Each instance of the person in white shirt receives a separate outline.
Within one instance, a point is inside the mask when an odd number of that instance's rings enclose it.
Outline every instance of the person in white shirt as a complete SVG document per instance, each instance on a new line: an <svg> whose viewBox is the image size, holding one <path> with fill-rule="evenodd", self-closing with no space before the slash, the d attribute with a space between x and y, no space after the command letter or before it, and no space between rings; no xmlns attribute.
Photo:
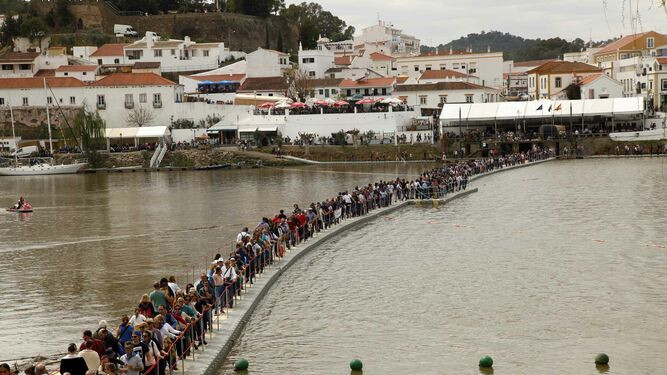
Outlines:
<svg viewBox="0 0 667 375"><path fill-rule="evenodd" d="M85 348L79 352L79 356L83 358L87 365L88 369L97 369L100 365L100 356L96 351L92 350L93 346L93 340L88 340L85 344Z"/></svg>
<svg viewBox="0 0 667 375"><path fill-rule="evenodd" d="M125 349L126 353L119 359L124 363L125 367L121 367L121 371L126 375L140 375L140 371L144 370L142 355L138 353L134 352L132 342L125 342ZM142 347L138 347L140 351Z"/></svg>
<svg viewBox="0 0 667 375"><path fill-rule="evenodd" d="M182 291L181 289L176 282L175 275L174 277L173 275L169 277L168 285L171 290L173 291L174 295L175 295Z"/></svg>
<svg viewBox="0 0 667 375"><path fill-rule="evenodd" d="M174 328L169 324L165 322L163 317L162 315L158 315L155 319L155 323L157 327L158 327L164 338L168 338L175 339L182 332Z"/></svg>
<svg viewBox="0 0 667 375"><path fill-rule="evenodd" d="M129 322L130 325L135 326L142 324L146 319L144 315L139 313L139 309L135 307L135 312L130 319Z"/></svg>

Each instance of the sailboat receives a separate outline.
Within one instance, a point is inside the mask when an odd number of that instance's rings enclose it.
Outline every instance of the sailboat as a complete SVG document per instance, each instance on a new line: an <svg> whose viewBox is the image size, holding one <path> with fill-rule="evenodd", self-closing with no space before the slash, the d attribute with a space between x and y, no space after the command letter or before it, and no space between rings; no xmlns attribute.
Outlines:
<svg viewBox="0 0 667 375"><path fill-rule="evenodd" d="M51 162L40 162L30 165L19 165L17 156L15 153L14 160L14 165L7 167L0 167L0 176L25 176L44 175L67 174L72 174L76 173L84 167L86 163L63 164L57 165ZM47 99L46 110L49 139L50 154L53 155L53 149L48 101ZM15 131L15 126L12 106L10 101L9 105L12 128L12 135L16 140ZM44 87L46 96L48 97L46 78L44 78Z"/></svg>

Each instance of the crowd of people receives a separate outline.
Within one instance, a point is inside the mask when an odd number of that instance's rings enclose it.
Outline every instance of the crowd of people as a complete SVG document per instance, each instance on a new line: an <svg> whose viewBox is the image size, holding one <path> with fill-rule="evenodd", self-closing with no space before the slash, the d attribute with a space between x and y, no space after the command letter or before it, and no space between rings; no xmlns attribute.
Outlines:
<svg viewBox="0 0 667 375"><path fill-rule="evenodd" d="M351 218L362 216L404 200L442 198L450 193L466 189L472 176L499 169L551 157L549 150L534 149L528 152L504 155L494 155L478 160L459 160L424 172L416 179L401 179L383 180L342 192L323 200L302 206L295 203L290 211L281 210L271 217L263 217L253 229L245 227L237 235L233 249L228 254L216 254L208 268L200 274L199 281L181 287L174 276L165 277L154 283L152 291L141 296L132 314L122 316L118 325L112 328L105 320L100 321L96 330L83 330L80 344L70 343L67 348L67 354L59 361L59 373L72 375L117 374L137 375L141 374L162 375L178 368L178 359L191 355L202 345L207 345L206 337L212 328L215 317L228 312L242 292L267 267L284 256L287 250L309 240L318 233ZM44 363L36 363L22 372L27 375L48 373ZM17 374L6 364L0 364L0 375Z"/></svg>

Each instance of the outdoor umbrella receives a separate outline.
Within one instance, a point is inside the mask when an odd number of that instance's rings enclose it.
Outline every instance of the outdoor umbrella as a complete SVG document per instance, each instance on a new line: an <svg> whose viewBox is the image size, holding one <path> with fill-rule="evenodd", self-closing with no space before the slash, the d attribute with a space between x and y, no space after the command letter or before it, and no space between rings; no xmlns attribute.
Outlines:
<svg viewBox="0 0 667 375"><path fill-rule="evenodd" d="M328 101L324 100L317 100L313 102L314 105L325 106L327 106L331 104Z"/></svg>
<svg viewBox="0 0 667 375"><path fill-rule="evenodd" d="M300 102L294 102L288 107L291 109L301 108L305 108L308 106L304 103Z"/></svg>
<svg viewBox="0 0 667 375"><path fill-rule="evenodd" d="M350 104L348 102L343 100L340 100L335 102L334 101L333 105L338 107L342 106L346 106Z"/></svg>
<svg viewBox="0 0 667 375"><path fill-rule="evenodd" d="M275 107L277 105L273 102L265 102L258 106L258 108L263 109L267 109Z"/></svg>
<svg viewBox="0 0 667 375"><path fill-rule="evenodd" d="M365 98L356 102L356 104L363 105L367 104L371 104L375 103L375 100L371 98Z"/></svg>

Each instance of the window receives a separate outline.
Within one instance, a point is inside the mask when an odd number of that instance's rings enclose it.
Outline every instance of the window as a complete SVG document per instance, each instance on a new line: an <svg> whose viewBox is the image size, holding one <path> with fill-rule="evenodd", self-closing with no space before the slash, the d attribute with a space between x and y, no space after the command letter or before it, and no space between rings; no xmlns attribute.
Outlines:
<svg viewBox="0 0 667 375"><path fill-rule="evenodd" d="M147 95L146 93L143 93L139 94L139 102L142 103L146 103L147 99Z"/></svg>
<svg viewBox="0 0 667 375"><path fill-rule="evenodd" d="M316 72L314 71L309 71L309 73L308 73L310 77L314 77L316 74Z"/></svg>
<svg viewBox="0 0 667 375"><path fill-rule="evenodd" d="M209 55L209 50L203 50L203 55L204 57L208 57Z"/></svg>
<svg viewBox="0 0 667 375"><path fill-rule="evenodd" d="M161 98L161 94L157 93L156 92L153 96L153 103L156 104L160 104L162 103Z"/></svg>
<svg viewBox="0 0 667 375"><path fill-rule="evenodd" d="M134 102L133 99L133 95L131 94L125 94L125 103L128 104L132 104Z"/></svg>
<svg viewBox="0 0 667 375"><path fill-rule="evenodd" d="M427 101L427 96L425 95L420 95L419 97L419 101L420 105L426 105Z"/></svg>
<svg viewBox="0 0 667 375"><path fill-rule="evenodd" d="M447 95L441 95L439 98L439 102L443 104L447 103Z"/></svg>
<svg viewBox="0 0 667 375"><path fill-rule="evenodd" d="M330 91L329 89L325 89L324 92L324 96L327 98L331 97L330 96Z"/></svg>
<svg viewBox="0 0 667 375"><path fill-rule="evenodd" d="M333 95L339 94L338 93L337 89L331 89L332 96Z"/></svg>
<svg viewBox="0 0 667 375"><path fill-rule="evenodd" d="M171 49L171 55L174 56L176 55L176 50L175 49Z"/></svg>
<svg viewBox="0 0 667 375"><path fill-rule="evenodd" d="M105 109L106 107L105 96L103 95L97 95L97 108L100 109Z"/></svg>
<svg viewBox="0 0 667 375"><path fill-rule="evenodd" d="M50 96L48 96L47 99L47 103L48 105L52 105L53 103L53 98Z"/></svg>
<svg viewBox="0 0 667 375"><path fill-rule="evenodd" d="M73 96L72 95L69 99L70 105L75 105L76 103L76 98Z"/></svg>
<svg viewBox="0 0 667 375"><path fill-rule="evenodd" d="M324 90L323 89L319 89L319 95L324 95Z"/></svg>
<svg viewBox="0 0 667 375"><path fill-rule="evenodd" d="M369 94L369 89L367 88L365 89L364 90L364 95L368 96Z"/></svg>
<svg viewBox="0 0 667 375"><path fill-rule="evenodd" d="M382 88L382 95L387 95L387 88Z"/></svg>
<svg viewBox="0 0 667 375"><path fill-rule="evenodd" d="M313 58L303 58L302 61L302 63L314 63L315 61L315 59Z"/></svg>
<svg viewBox="0 0 667 375"><path fill-rule="evenodd" d="M68 72L64 72L64 76L68 76Z"/></svg>
<svg viewBox="0 0 667 375"><path fill-rule="evenodd" d="M646 39L646 45L648 49L654 48L654 38L652 37Z"/></svg>
<svg viewBox="0 0 667 375"><path fill-rule="evenodd" d="M454 63L453 65L453 69L459 69L460 64L458 63Z"/></svg>
<svg viewBox="0 0 667 375"><path fill-rule="evenodd" d="M447 65L445 64L440 64L440 70L445 70L447 69Z"/></svg>
<svg viewBox="0 0 667 375"><path fill-rule="evenodd" d="M349 96L353 96L352 95L351 89L347 89L346 92L346 94L349 98Z"/></svg>
<svg viewBox="0 0 667 375"><path fill-rule="evenodd" d="M432 70L432 66L429 64L428 63L425 67L425 70L428 71Z"/></svg>
<svg viewBox="0 0 667 375"><path fill-rule="evenodd" d="M82 72L82 75L86 76L87 74L87 72Z"/></svg>
<svg viewBox="0 0 667 375"><path fill-rule="evenodd" d="M115 60L114 58L114 64L120 64L120 59L116 58Z"/></svg>
<svg viewBox="0 0 667 375"><path fill-rule="evenodd" d="M466 103L473 103L473 95L471 94L467 94L465 95L466 97Z"/></svg>
<svg viewBox="0 0 667 375"><path fill-rule="evenodd" d="M5 105L5 103L4 98L0 98L0 106Z"/></svg>
<svg viewBox="0 0 667 375"><path fill-rule="evenodd" d="M23 97L22 100L22 105L24 106L28 106L29 104L28 99L27 97Z"/></svg>
<svg viewBox="0 0 667 375"><path fill-rule="evenodd" d="M357 94L361 93L360 89L355 89L355 93Z"/></svg>
<svg viewBox="0 0 667 375"><path fill-rule="evenodd" d="M5 71L9 71L13 70L13 65L9 65L5 64L6 65L2 65L2 70Z"/></svg>
<svg viewBox="0 0 667 375"><path fill-rule="evenodd" d="M414 71L419 71L419 65L414 65Z"/></svg>
<svg viewBox="0 0 667 375"><path fill-rule="evenodd" d="M98 61L97 59L98 65L103 65L103 60L102 59L98 59Z"/></svg>
<svg viewBox="0 0 667 375"><path fill-rule="evenodd" d="M663 91L667 91L667 79L663 79L661 82L662 90Z"/></svg>
<svg viewBox="0 0 667 375"><path fill-rule="evenodd" d="M162 51L161 49L158 49L154 50L154 57L162 57Z"/></svg>
<svg viewBox="0 0 667 375"><path fill-rule="evenodd" d="M555 87L557 88L561 88L562 86L562 78L560 77L556 77L555 80Z"/></svg>
<svg viewBox="0 0 667 375"><path fill-rule="evenodd" d="M20 64L19 66L19 70L31 70L31 65L29 64Z"/></svg>

